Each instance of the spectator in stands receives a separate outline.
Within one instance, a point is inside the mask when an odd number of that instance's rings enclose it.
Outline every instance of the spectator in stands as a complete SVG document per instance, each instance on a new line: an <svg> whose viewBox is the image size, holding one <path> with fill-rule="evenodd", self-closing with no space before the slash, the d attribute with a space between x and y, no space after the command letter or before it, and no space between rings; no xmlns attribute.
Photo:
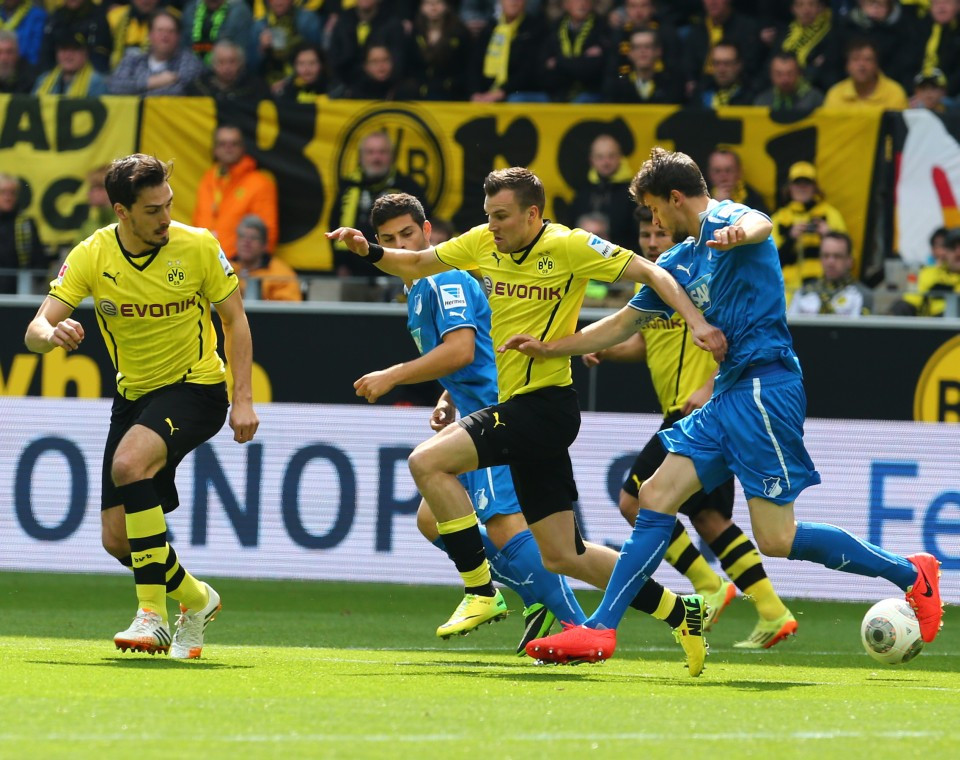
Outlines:
<svg viewBox="0 0 960 760"><path fill-rule="evenodd" d="M237 45L244 47L248 44L252 18L250 9L245 0L190 0L184 8L182 29L186 30L181 43L208 65L212 65L213 52L215 44L220 41L231 41Z"/></svg>
<svg viewBox="0 0 960 760"><path fill-rule="evenodd" d="M0 294L11 294L17 292L17 275L2 270L29 269L45 269L49 262L44 248L39 238L36 223L20 209L20 182L18 178L6 173L0 173Z"/></svg>
<svg viewBox="0 0 960 760"><path fill-rule="evenodd" d="M246 57L243 47L229 40L221 39L214 46L211 56L211 68L205 71L187 85L185 94L211 97L220 101L227 101L249 103L269 98L270 90L262 78L249 74L246 68Z"/></svg>
<svg viewBox="0 0 960 760"><path fill-rule="evenodd" d="M322 30L318 14L298 7L293 0L267 0L268 13L254 23L250 36L249 69L266 80L267 84L272 85L290 76L293 72L292 53L304 44L320 45L322 41Z"/></svg>
<svg viewBox="0 0 960 760"><path fill-rule="evenodd" d="M112 34L113 46L110 58L110 70L115 71L128 49L144 51L148 49L151 17L160 5L161 0L130 0L129 4L116 4L107 11L107 20ZM176 12L178 22L180 14Z"/></svg>
<svg viewBox="0 0 960 760"><path fill-rule="evenodd" d="M539 14L527 13L527 0L501 0L499 16L480 33L476 59L472 66L473 82L471 100L475 102L543 102L549 99L542 89L541 71L534 63L534 56L539 55L546 35L546 28Z"/></svg>
<svg viewBox="0 0 960 760"><path fill-rule="evenodd" d="M34 95L60 95L79 98L90 97L98 97L107 93L106 79L95 70L89 59L86 38L79 32L75 33L62 29L60 35L52 44L55 50L55 66L38 77L33 88Z"/></svg>
<svg viewBox="0 0 960 760"><path fill-rule="evenodd" d="M319 46L303 44L292 52L293 73L272 88L274 93L280 100L307 103L315 102L317 97L327 93L328 87L326 72L325 55Z"/></svg>
<svg viewBox="0 0 960 760"><path fill-rule="evenodd" d="M236 255L231 259L238 277L241 296L246 298L249 280L257 280L259 284L259 298L263 300L286 301L302 301L303 297L300 283L293 269L281 260L271 255L267 245L267 228L262 219L253 213L242 218L236 230Z"/></svg>
<svg viewBox="0 0 960 760"><path fill-rule="evenodd" d="M36 73L25 59L19 55L19 44L16 34L12 31L5 29L0 29L0 94L30 94L36 78Z"/></svg>
<svg viewBox="0 0 960 760"><path fill-rule="evenodd" d="M823 276L820 260L821 240L829 232L846 232L847 228L840 212L833 206L826 202L817 184L816 169L811 162L801 161L793 164L788 171L788 184L784 194L786 203L771 215L774 227L772 234L780 254L780 258L786 289L790 292L812 280Z"/></svg>
<svg viewBox="0 0 960 760"><path fill-rule="evenodd" d="M687 77L686 94L690 97L704 80L708 81L715 76L713 50L720 41L735 44L742 69L752 77L760 68L762 47L759 43L759 30L756 21L748 15L734 11L731 0L703 0L703 20L692 26L684 44L687 55L686 65Z"/></svg>
<svg viewBox="0 0 960 760"><path fill-rule="evenodd" d="M460 5L459 16L473 37L479 37L485 30L489 22L495 15L494 11L496 3L492 0L461 0Z"/></svg>
<svg viewBox="0 0 960 760"><path fill-rule="evenodd" d="M603 212L588 212L577 217L573 226L583 230L603 240L608 241L612 240L609 218ZM609 283L590 279L587 284L585 291L585 306L604 306L603 301L610 295L611 290L620 291L619 286L614 286Z"/></svg>
<svg viewBox="0 0 960 760"><path fill-rule="evenodd" d="M824 91L836 83L842 76L842 54L841 41L834 14L826 0L793 0L791 7L793 19L774 41L772 51L794 53L804 77L812 86Z"/></svg>
<svg viewBox="0 0 960 760"><path fill-rule="evenodd" d="M585 184L576 188L569 210L564 219L567 224L576 223L577 218L590 214L602 214L607 220L607 236L602 236L623 247L632 250L637 239L638 229L633 214L634 204L629 195L629 186L633 176L633 170L624 158L620 144L610 134L602 134L594 139L590 147L589 158L590 167Z"/></svg>
<svg viewBox="0 0 960 760"><path fill-rule="evenodd" d="M744 67L739 48L734 42L721 41L714 45L710 53L711 67L712 74L703 76L691 99L690 105L705 108L714 109L725 106L752 105L755 95L754 91L746 81L744 75Z"/></svg>
<svg viewBox="0 0 960 760"><path fill-rule="evenodd" d="M374 234L369 218L372 205L377 198L391 193L404 192L416 197L423 203L425 190L413 180L399 172L395 164L394 147L386 131L376 131L364 136L359 145L358 167L347 176L340 178L336 199L330 215L329 228L335 229L341 226L348 226L359 230L372 239ZM335 245L334 250L334 264L336 272L341 276L378 276L380 271L361 257L352 254L345 246Z"/></svg>
<svg viewBox="0 0 960 760"><path fill-rule="evenodd" d="M87 194L87 203L89 207L88 217L79 226L77 240L84 240L99 229L115 222L116 216L112 205L105 189L105 179L108 167L104 166L90 172L87 176L88 189Z"/></svg>
<svg viewBox="0 0 960 760"><path fill-rule="evenodd" d="M940 227L933 232L929 240L930 250L927 265L940 265L945 261L949 252L949 248L947 241L949 230L944 227Z"/></svg>
<svg viewBox="0 0 960 760"><path fill-rule="evenodd" d="M728 199L744 204L765 214L769 214L768 208L760 193L744 181L742 174L742 163L738 154L731 150L725 149L718 149L709 154L707 179L711 187L711 196L719 201Z"/></svg>
<svg viewBox="0 0 960 760"><path fill-rule="evenodd" d="M605 91L607 101L618 103L677 104L682 102L682 84L673 74L671 69L664 65L658 31L651 29L640 29L630 33L628 58L630 62L630 66L625 74L619 73L608 81Z"/></svg>
<svg viewBox="0 0 960 760"><path fill-rule="evenodd" d="M432 220L432 227L433 231L431 235L431 245L437 245L450 239L456 236L457 233L452 223L445 219L437 217Z"/></svg>
<svg viewBox="0 0 960 760"><path fill-rule="evenodd" d="M272 177L258 169L254 159L247 154L243 135L238 126L222 125L215 132L213 153L215 162L204 174L198 186L196 203L191 223L195 226L207 228L218 238L222 250L230 257L236 254L236 229L241 219L250 214L256 214L267 226L267 250L274 250L278 239L278 208L276 187Z"/></svg>
<svg viewBox="0 0 960 760"><path fill-rule="evenodd" d="M841 25L841 37L848 45L855 40L869 40L873 45L876 55L877 64L884 74L904 87L909 86L916 71L911 58L920 32L915 18L905 13L898 0L858 0L858 6L850 11L844 18Z"/></svg>
<svg viewBox="0 0 960 760"><path fill-rule="evenodd" d="M19 54L30 66L37 66L39 62L48 15L42 3L36 3L32 0L1 0L0 5L0 30L14 33L17 39Z"/></svg>
<svg viewBox="0 0 960 760"><path fill-rule="evenodd" d="M366 48L364 65L362 73L345 90L341 97L354 99L377 100L396 100L399 82L395 70L394 61L389 47L385 45L371 45Z"/></svg>
<svg viewBox="0 0 960 760"><path fill-rule="evenodd" d="M952 97L960 95L960 0L930 0L928 13L920 18L917 24L916 44L911 56L910 70L918 75L929 76L935 70L947 73L946 94Z"/></svg>
<svg viewBox="0 0 960 760"><path fill-rule="evenodd" d="M854 261L852 253L852 241L845 232L829 231L822 237L819 258L823 273L821 277L806 284L793 295L788 311L792 315L808 315L819 314L857 317L870 314L873 307L873 293L854 278L852 272Z"/></svg>
<svg viewBox="0 0 960 760"><path fill-rule="evenodd" d="M933 69L925 73L919 73L914 80L914 90L910 102L910 108L924 108L939 113L945 113L956 108L956 102L947 97L948 79L940 69Z"/></svg>
<svg viewBox="0 0 960 760"><path fill-rule="evenodd" d="M780 50L773 55L770 62L770 77L772 86L756 97L754 105L767 107L772 111L786 111L809 112L823 104L824 94L810 85L803 76L797 57L793 52Z"/></svg>
<svg viewBox="0 0 960 760"><path fill-rule="evenodd" d="M181 45L181 29L180 18L167 10L160 10L151 16L149 30L149 45L145 51L137 47L130 47L108 81L110 94L122 94L151 96L160 95L181 95L185 93L189 85L204 73L204 66L192 52Z"/></svg>
<svg viewBox="0 0 960 760"><path fill-rule="evenodd" d="M606 67L606 58L609 46L609 31L603 18L595 12L595 0L563 0L564 15L553 25L546 37L544 47L543 84L553 101L568 103L595 103L601 101Z"/></svg>
<svg viewBox="0 0 960 760"><path fill-rule="evenodd" d="M473 60L473 37L446 0L421 0L420 7L415 19L407 58L408 64L407 79L403 88L403 96L410 99L455 101L466 99L469 93L468 84L469 67L463 62Z"/></svg>
<svg viewBox="0 0 960 760"><path fill-rule="evenodd" d="M103 6L94 4L92 0L62 0L62 5L49 16L44 32L44 40L41 48L40 65L47 70L57 64L56 46L57 40L72 39L79 39L83 41L90 62L96 71L106 74L110 69L110 57L113 47L112 36Z"/></svg>
<svg viewBox="0 0 960 760"><path fill-rule="evenodd" d="M404 52L407 36L402 25L394 16L391 8L385 7L381 0L356 0L355 6L339 14L331 30L327 51L333 85L339 88L347 88L355 84L362 77L368 48L373 45L389 47L394 70L399 74L404 71Z"/></svg>
<svg viewBox="0 0 960 760"><path fill-rule="evenodd" d="M902 316L942 316L946 310L946 295L952 293L954 299L960 298L960 227L948 230L945 241L945 253L943 261L937 264L925 266L920 269L917 280L917 292L904 294L901 300L894 303L890 310L891 314Z"/></svg>
<svg viewBox="0 0 960 760"><path fill-rule="evenodd" d="M891 110L901 110L909 107L905 91L898 83L884 75L879 66L875 44L868 40L862 39L850 43L847 50L846 67L848 77L830 88L825 97L824 105L828 107L875 107Z"/></svg>
<svg viewBox="0 0 960 760"><path fill-rule="evenodd" d="M614 69L616 77L626 77L634 67L631 56L632 36L636 31L652 31L656 33L661 51L661 63L657 70L667 70L678 83L685 78L676 76L682 67L681 47L676 28L671 24L662 20L659 15L654 0L626 0L623 6L622 21L615 37L614 56Z"/></svg>

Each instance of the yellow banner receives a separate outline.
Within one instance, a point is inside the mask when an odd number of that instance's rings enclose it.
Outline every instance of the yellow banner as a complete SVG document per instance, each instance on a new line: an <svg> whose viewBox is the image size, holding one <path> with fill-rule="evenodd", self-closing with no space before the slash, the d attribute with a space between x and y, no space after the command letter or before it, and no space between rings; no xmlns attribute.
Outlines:
<svg viewBox="0 0 960 760"><path fill-rule="evenodd" d="M76 99L53 96L34 97L0 95L0 171L21 177L26 196L21 198L22 207L37 221L42 240L49 245L71 245L77 243L77 230L88 216L87 191L87 174L116 158L135 152L139 99L134 97L107 97L99 99Z"/></svg>

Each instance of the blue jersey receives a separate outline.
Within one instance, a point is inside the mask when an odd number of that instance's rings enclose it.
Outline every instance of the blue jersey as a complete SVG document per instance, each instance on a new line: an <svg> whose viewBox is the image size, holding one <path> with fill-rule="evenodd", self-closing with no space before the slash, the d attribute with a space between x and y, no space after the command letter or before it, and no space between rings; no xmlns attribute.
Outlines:
<svg viewBox="0 0 960 760"><path fill-rule="evenodd" d="M754 210L736 202L711 200L701 219L699 239L691 237L662 254L656 264L667 269L685 290L695 305L712 325L722 330L727 338L728 352L720 366L714 389L714 395L732 387L749 366L780 362L793 373L801 374L799 361L793 348L791 335L787 327L784 283L777 249L771 237L761 243L737 246L727 251L718 251L707 246L705 241L712 240L716 230L733 224L743 215ZM628 304L652 319L659 317L669 318L673 312L651 287L642 287Z"/></svg>
<svg viewBox="0 0 960 760"><path fill-rule="evenodd" d="M414 283L408 294L408 329L421 354L426 354L442 343L444 335L457 329L471 329L476 333L473 363L439 380L442 386L449 392L462 417L498 402L498 391L496 367L490 331L491 311L485 294L476 279L465 271L451 270L421 279Z"/></svg>

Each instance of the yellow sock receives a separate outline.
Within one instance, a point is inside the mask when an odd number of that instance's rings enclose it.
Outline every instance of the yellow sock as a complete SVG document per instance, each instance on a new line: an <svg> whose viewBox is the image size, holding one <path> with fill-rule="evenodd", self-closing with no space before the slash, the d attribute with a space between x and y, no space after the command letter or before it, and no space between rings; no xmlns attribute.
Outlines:
<svg viewBox="0 0 960 760"><path fill-rule="evenodd" d="M467 588L474 588L486 586L492 583L489 565L484 552L476 514L473 513L450 521L436 523L438 531L443 538L444 546L453 561Z"/></svg>
<svg viewBox="0 0 960 760"><path fill-rule="evenodd" d="M722 579L710 566L700 552L692 543L686 531L678 520L671 541L665 554L665 560L679 572L686 576L692 583L696 592L702 594L708 594L718 591L722 584Z"/></svg>
<svg viewBox="0 0 960 760"><path fill-rule="evenodd" d="M775 591L769 578L765 578L744 589L744 594L750 597L756 605L758 613L764 620L775 620L784 615L787 609Z"/></svg>
<svg viewBox="0 0 960 760"><path fill-rule="evenodd" d="M725 573L738 587L744 595L751 597L757 607L758 613L764 620L774 620L782 616L787 609L775 591L763 567L761 555L747 536L735 525L731 525L722 535L710 544L717 556Z"/></svg>
<svg viewBox="0 0 960 760"><path fill-rule="evenodd" d="M209 595L205 585L196 580L179 562L177 555L173 547L167 544L168 554L166 565L166 594L176 600L189 609L198 610L206 606L209 601Z"/></svg>
<svg viewBox="0 0 960 760"><path fill-rule="evenodd" d="M165 520L160 504L154 507L125 514L127 535L131 545L131 554L139 608L153 611L161 615L164 621L168 620L166 598L165 570L167 555L167 545L165 539Z"/></svg>
<svg viewBox="0 0 960 760"><path fill-rule="evenodd" d="M656 609L652 614L653 617L660 620L666 620L670 614L674 609L678 599L676 594L667 588L663 588L661 599Z"/></svg>

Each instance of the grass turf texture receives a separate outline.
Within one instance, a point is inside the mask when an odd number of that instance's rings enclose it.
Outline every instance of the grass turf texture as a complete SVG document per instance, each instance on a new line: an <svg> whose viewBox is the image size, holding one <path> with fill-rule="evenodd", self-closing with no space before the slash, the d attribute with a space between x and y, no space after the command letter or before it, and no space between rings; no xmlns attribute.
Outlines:
<svg viewBox="0 0 960 760"><path fill-rule="evenodd" d="M133 583L130 577L2 573L0 585L0 758L170 757L185 753L200 757L461 758L665 757L849 758L887 756L956 757L960 743L960 621L953 621L915 662L896 668L881 666L862 653L858 624L869 605L796 601L790 605L800 622L800 636L765 652L741 652L730 645L751 631L755 614L749 602L734 601L710 636L711 652L703 677L691 680L682 665L682 654L664 625L630 611L621 630L616 657L603 665L539 667L512 654L523 627L518 610L504 622L443 643L433 633L459 600L456 588L215 579L225 609L209 630L202 660L186 662L115 651L110 637L132 619ZM580 593L586 609L594 609L598 596Z"/></svg>

